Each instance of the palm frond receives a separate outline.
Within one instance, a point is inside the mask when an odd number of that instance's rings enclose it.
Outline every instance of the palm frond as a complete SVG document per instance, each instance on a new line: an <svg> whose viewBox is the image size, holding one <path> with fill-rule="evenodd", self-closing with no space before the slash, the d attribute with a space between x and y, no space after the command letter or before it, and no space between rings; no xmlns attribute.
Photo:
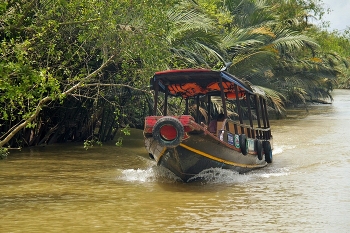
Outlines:
<svg viewBox="0 0 350 233"><path fill-rule="evenodd" d="M168 18L172 25L172 29L167 36L167 40L171 42L177 39L178 35L182 35L194 31L198 31L209 32L215 28L215 24L213 20L206 15L202 13L198 6L193 3L189 2L182 2L182 3L169 10L167 14ZM190 6L187 5L190 4Z"/></svg>
<svg viewBox="0 0 350 233"><path fill-rule="evenodd" d="M280 113L284 112L285 110L284 106L284 102L286 99L286 97L281 93L277 91L270 88L265 87L261 86L252 86L253 88L257 88L264 93L264 97L273 105L275 110Z"/></svg>
<svg viewBox="0 0 350 233"><path fill-rule="evenodd" d="M275 34L276 34L276 38L271 41L271 43L275 49L276 49L282 53L299 51L305 48L309 48L312 49L319 47L318 43L316 41L309 37L305 35L300 34L299 32L293 31L286 29L276 29Z"/></svg>
<svg viewBox="0 0 350 233"><path fill-rule="evenodd" d="M263 50L261 51L253 51L250 53L238 55L239 56L234 57L232 61L233 63L229 70L236 74L240 77L248 79L258 73L259 73L261 78L264 75L262 75L266 70L271 68L275 62L276 54L273 53L269 51L265 51Z"/></svg>
<svg viewBox="0 0 350 233"><path fill-rule="evenodd" d="M272 6L267 4L265 0L247 1L236 1L232 0L226 2L227 9L231 11L231 13L235 16L234 21L235 24L240 27L243 28L254 26L257 26L270 24L274 24L276 19L276 15L273 10Z"/></svg>

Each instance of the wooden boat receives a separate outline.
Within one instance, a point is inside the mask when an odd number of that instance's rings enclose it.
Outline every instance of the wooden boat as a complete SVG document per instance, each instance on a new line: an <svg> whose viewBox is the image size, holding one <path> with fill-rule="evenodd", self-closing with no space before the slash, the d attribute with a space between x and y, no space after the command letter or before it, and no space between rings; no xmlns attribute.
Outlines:
<svg viewBox="0 0 350 233"><path fill-rule="evenodd" d="M263 167L272 162L272 137L268 117L266 101L262 92L255 89L241 80L225 71L217 71L205 69L185 69L181 70L171 70L156 72L150 81L151 87L154 92L154 114L145 118L144 136L146 148L151 158L155 160L159 166L167 168L185 182L195 180L195 176L207 169L214 168L231 169L243 173ZM217 122L217 132L209 132L207 124L202 121L200 111L200 101L204 99L209 115L214 108L211 99L220 97L222 103L222 107L225 120ZM184 115L168 115L168 103L172 97L184 99ZM235 105L236 119L228 118L227 105L231 103ZM196 105L194 117L189 114L189 105L191 101ZM159 102L163 100L161 109L159 109Z"/></svg>

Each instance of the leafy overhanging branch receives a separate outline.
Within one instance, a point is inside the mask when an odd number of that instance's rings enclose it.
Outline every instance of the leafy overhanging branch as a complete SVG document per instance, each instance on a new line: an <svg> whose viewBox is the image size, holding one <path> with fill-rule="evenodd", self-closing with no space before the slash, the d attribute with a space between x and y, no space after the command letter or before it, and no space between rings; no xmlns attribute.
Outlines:
<svg viewBox="0 0 350 233"><path fill-rule="evenodd" d="M20 130L24 128L30 123L38 116L42 109L44 105L53 100L53 96L46 96L40 100L32 115L19 124L17 126L6 133L3 135L7 135L4 139L0 141L0 148L2 147L14 137ZM74 91L78 89L79 87L83 86L85 82L89 81L90 79L94 77L106 67L113 60L114 56L115 55L113 55L106 60L100 67L93 72L82 79L76 84L67 90L63 92L62 91L62 96L65 96L70 94Z"/></svg>

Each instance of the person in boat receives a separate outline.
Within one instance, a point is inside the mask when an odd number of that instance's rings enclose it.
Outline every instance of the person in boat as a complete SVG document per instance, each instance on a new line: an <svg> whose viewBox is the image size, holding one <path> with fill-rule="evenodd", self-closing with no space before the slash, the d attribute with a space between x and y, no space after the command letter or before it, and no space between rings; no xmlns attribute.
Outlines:
<svg viewBox="0 0 350 233"><path fill-rule="evenodd" d="M208 130L209 128L209 132L216 134L217 130L217 122L220 121L218 122L224 121L225 117L226 116L222 113L221 113L217 115L216 119L212 120L209 125Z"/></svg>

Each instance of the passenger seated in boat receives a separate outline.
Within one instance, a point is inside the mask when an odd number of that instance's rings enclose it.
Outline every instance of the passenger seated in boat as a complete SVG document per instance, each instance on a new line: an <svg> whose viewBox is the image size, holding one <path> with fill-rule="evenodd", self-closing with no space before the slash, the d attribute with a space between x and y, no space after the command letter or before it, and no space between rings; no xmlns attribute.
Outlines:
<svg viewBox="0 0 350 233"><path fill-rule="evenodd" d="M215 118L217 119L212 120L209 125L208 130L209 128L209 132L216 134L217 130L217 122L224 121L225 117L226 116L222 113L221 113Z"/></svg>

